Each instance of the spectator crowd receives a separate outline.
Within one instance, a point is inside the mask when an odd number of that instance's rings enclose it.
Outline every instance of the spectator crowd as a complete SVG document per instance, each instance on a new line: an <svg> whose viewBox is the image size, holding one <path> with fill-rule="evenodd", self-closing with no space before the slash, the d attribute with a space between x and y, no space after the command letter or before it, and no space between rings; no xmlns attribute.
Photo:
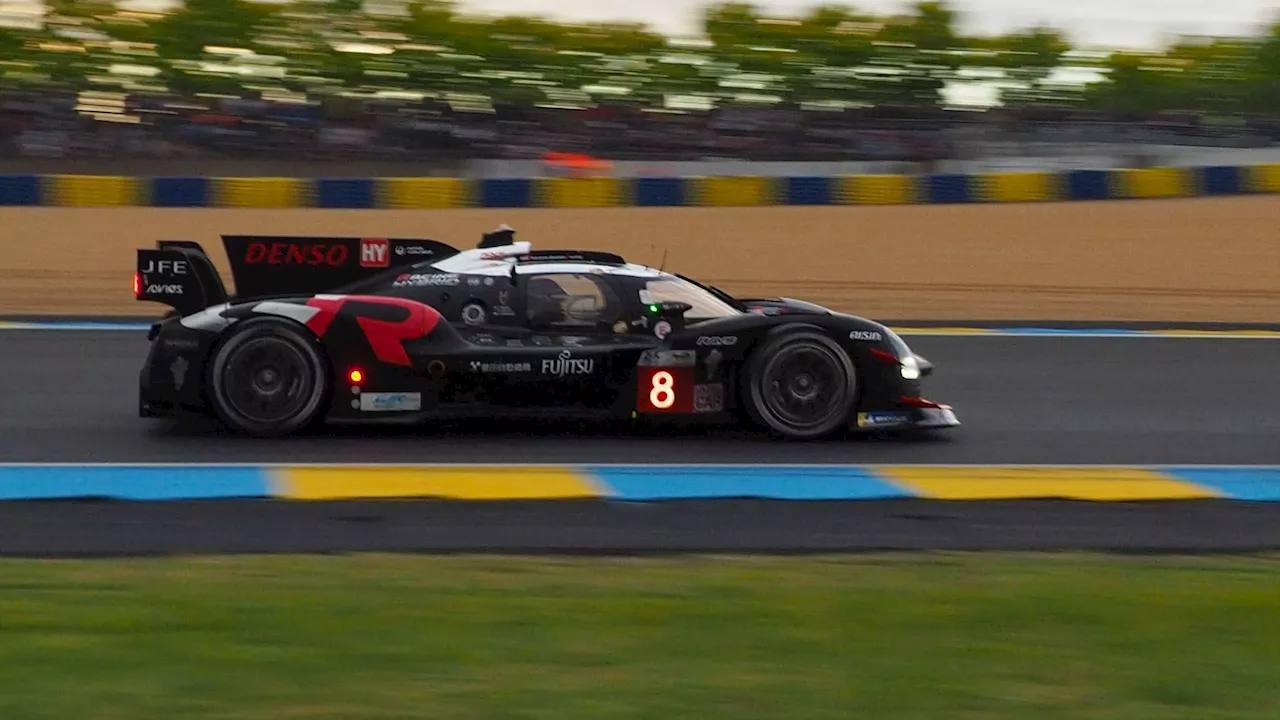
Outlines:
<svg viewBox="0 0 1280 720"><path fill-rule="evenodd" d="M440 161L470 159L532 159L559 152L623 161L736 159L782 161L893 161L922 163L962 157L979 143L1005 140L1105 143L1150 143L1252 147L1280 142L1280 121L1219 126L1193 115L1131 117L1072 110L992 110L984 112L883 108L822 111L778 107L659 112L623 105L576 109L505 105L461 106L438 100L398 101L337 100L302 104L251 98L228 98L196 101L170 96L0 91L0 155L9 158L119 159L124 158L282 158Z"/></svg>

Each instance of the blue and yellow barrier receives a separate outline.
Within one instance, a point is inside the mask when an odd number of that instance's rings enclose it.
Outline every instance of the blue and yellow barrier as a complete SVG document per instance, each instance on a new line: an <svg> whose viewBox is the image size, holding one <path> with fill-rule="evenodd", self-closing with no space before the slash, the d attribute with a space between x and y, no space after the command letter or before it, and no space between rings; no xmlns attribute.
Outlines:
<svg viewBox="0 0 1280 720"><path fill-rule="evenodd" d="M1145 199L1280 193L1280 164L1269 165L960 174L819 176L521 178L476 180L402 177L384 178L134 177L78 175L0 175L0 206L228 208L295 208L374 209L685 207L1019 203L1073 200Z"/></svg>
<svg viewBox="0 0 1280 720"><path fill-rule="evenodd" d="M1280 466L1027 466L833 465L829 466L673 465L424 465L310 465L263 467L232 465L0 465L0 501L98 498L143 501L227 498L267 498L310 501L391 498L426 498L452 500L518 500L611 499L630 501L725 498L754 498L800 500L866 500L910 498L956 501L1057 499L1105 502L1223 499L1280 503Z"/></svg>

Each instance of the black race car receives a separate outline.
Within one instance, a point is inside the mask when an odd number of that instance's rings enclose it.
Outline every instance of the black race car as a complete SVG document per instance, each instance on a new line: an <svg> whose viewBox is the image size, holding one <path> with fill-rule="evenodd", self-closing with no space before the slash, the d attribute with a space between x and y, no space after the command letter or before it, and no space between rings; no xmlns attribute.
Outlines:
<svg viewBox="0 0 1280 720"><path fill-rule="evenodd" d="M229 295L212 261L197 242L161 240L155 249L138 249L135 297L173 308L147 335L153 344L140 375L140 414L144 417L214 416L232 430L258 436L282 436L322 422L423 421L431 418L528 414L545 417L743 421L790 438L817 438L848 429L935 429L959 425L951 408L922 398L919 383L933 368L885 325L792 299L741 299L683 276L631 263L614 254L586 251L536 251L505 226L485 235L476 248L462 251L433 240L333 237L223 236L236 294Z"/></svg>

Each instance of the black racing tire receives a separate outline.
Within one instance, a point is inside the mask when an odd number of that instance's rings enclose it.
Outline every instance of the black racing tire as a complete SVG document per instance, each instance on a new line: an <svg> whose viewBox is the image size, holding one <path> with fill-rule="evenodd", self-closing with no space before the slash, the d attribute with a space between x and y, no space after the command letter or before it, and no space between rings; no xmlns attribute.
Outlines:
<svg viewBox="0 0 1280 720"><path fill-rule="evenodd" d="M767 340L748 360L743 377L743 404L751 420L759 427L788 439L816 439L832 434L844 426L857 399L858 378L855 366L843 348L822 333L807 329L781 333Z"/></svg>
<svg viewBox="0 0 1280 720"><path fill-rule="evenodd" d="M208 383L210 403L219 420L231 430L257 437L279 437L302 431L317 423L325 411L331 386L331 367L319 342L309 331L292 321L270 316L243 321L231 328L210 357Z"/></svg>

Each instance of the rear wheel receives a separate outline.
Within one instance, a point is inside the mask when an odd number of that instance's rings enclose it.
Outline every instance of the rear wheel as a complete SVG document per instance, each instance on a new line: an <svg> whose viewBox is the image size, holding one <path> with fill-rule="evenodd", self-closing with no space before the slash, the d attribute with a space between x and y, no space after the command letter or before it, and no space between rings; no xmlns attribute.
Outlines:
<svg viewBox="0 0 1280 720"><path fill-rule="evenodd" d="M258 318L239 324L214 352L210 362L209 386L212 406L220 419L233 430L261 437L277 437L302 430L316 422L323 411L330 382L330 369L318 343L306 330L289 321L276 318Z"/></svg>
<svg viewBox="0 0 1280 720"><path fill-rule="evenodd" d="M799 439L817 438L830 434L844 425L856 399L857 380L855 367L845 352L837 343L817 332L799 331L776 336L751 356L745 374L744 403L751 417L757 424L782 436Z"/></svg>

